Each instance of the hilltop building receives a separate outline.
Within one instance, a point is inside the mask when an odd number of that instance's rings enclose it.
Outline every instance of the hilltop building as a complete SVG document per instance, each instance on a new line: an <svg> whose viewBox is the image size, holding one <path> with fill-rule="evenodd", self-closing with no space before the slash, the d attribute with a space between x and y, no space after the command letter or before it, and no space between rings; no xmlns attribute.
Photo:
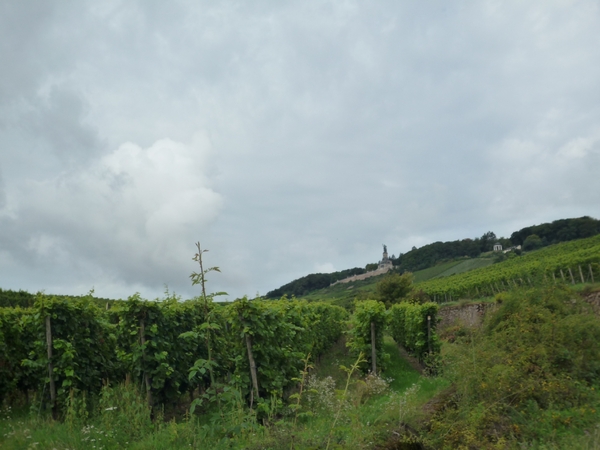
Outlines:
<svg viewBox="0 0 600 450"><path fill-rule="evenodd" d="M389 260L387 249L387 247L384 243L383 248L383 254L382 259L379 263L377 269L378 271L383 270L387 271L393 268L393 264L391 260L390 258Z"/></svg>
<svg viewBox="0 0 600 450"><path fill-rule="evenodd" d="M339 280L332 284L333 285L340 283L346 283L363 280L371 277L380 275L384 274L393 269L393 264L391 259L389 258L386 245L383 245L383 253L382 260L378 264L377 269L363 274L357 275L352 276L341 280Z"/></svg>

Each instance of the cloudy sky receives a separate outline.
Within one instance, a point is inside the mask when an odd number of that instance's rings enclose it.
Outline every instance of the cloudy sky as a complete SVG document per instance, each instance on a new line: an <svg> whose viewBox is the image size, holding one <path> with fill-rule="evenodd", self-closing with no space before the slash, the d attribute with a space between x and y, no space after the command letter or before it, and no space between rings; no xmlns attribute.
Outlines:
<svg viewBox="0 0 600 450"><path fill-rule="evenodd" d="M363 266L380 258L383 242L394 255L434 241L480 236L489 229L504 237L523 226L569 217L600 216L600 7L597 1L325 1L50 1L8 0L0 3L0 288L82 295L94 288L97 296L124 298L138 291L146 298L161 296L165 286L186 298L199 293L190 283L196 240L206 247L205 264L220 266L222 273L210 275L208 289L228 291L230 298L266 292L305 274Z"/></svg>

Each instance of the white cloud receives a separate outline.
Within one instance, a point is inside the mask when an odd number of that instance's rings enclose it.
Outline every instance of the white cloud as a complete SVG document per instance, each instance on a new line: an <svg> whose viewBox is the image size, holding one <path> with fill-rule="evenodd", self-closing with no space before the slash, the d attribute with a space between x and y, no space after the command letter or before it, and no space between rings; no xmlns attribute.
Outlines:
<svg viewBox="0 0 600 450"><path fill-rule="evenodd" d="M593 148L598 141L590 138L581 138L581 137L572 140L559 149L558 156L563 158L567 160L580 159L585 158ZM596 152L599 150L596 148Z"/></svg>
<svg viewBox="0 0 600 450"><path fill-rule="evenodd" d="M70 265L81 267L88 264L101 284L103 276L113 282L141 283L154 289L171 279L185 278L191 269L188 262L193 252L193 243L218 216L222 206L222 197L212 189L205 173L211 145L205 135L198 134L189 145L167 139L159 140L146 149L132 143L126 143L82 170L66 173L40 181L30 181L19 197L20 202L17 212L18 223L26 224L28 238L26 249L40 258L63 265L65 270Z"/></svg>
<svg viewBox="0 0 600 450"><path fill-rule="evenodd" d="M318 273L331 273L336 271L334 266L332 263L328 262L326 263L317 263L315 266L315 272Z"/></svg>
<svg viewBox="0 0 600 450"><path fill-rule="evenodd" d="M433 241L471 237L569 216L597 215L600 202L599 151L600 8L595 0L580 0L575 9L567 2L500 2L489 0L472 3L382 1L372 5L355 2L155 2L114 0L107 2L49 2L32 7L20 2L8 2L0 15L0 60L4 62L0 77L0 231L0 286L30 289L58 284L71 292L81 286L127 293L166 282L179 292L188 290L194 241L201 240L211 251L206 258L224 271L211 278L214 290L226 290L234 296L272 289L312 271L354 267L378 260L383 241L396 254ZM198 141L187 142L195 130L207 130Z"/></svg>

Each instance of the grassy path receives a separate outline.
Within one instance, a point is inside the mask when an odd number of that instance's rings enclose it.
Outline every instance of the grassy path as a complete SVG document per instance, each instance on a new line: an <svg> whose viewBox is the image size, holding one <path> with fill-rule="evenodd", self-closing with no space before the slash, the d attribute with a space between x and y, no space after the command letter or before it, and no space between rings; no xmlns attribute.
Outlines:
<svg viewBox="0 0 600 450"><path fill-rule="evenodd" d="M357 373L353 375L347 397L342 395L348 375L339 366L351 367L356 358L349 354L343 341L339 342L318 362L312 374L318 391L311 404L305 396L301 412L308 412L294 422L294 414L284 409L265 420L264 415L258 419L244 407L235 408L225 413L225 422L194 419L153 423L143 434L127 435L136 416L116 425L122 429L110 428L98 418L86 419L74 416L72 423L56 422L28 414L27 410L12 412L6 409L0 418L0 449L54 449L58 450L109 449L213 449L305 449L326 448L328 440L332 449L358 449L379 448L402 431L407 424L412 426L418 422L422 406L437 392L446 386L443 380L425 377L401 356L398 346L389 336L385 341L385 351L391 356L382 377L389 386L380 392L371 388L381 386L381 379L374 380ZM331 383L322 383L331 376ZM126 408L125 401L118 408ZM340 418L333 424L336 414ZM321 401L329 398L331 403ZM143 396L138 399L143 405Z"/></svg>

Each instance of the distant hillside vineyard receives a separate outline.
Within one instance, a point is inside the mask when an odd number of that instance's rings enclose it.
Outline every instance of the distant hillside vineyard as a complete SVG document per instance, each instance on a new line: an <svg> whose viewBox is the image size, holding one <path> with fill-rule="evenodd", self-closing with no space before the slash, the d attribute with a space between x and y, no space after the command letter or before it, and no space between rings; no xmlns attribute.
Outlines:
<svg viewBox="0 0 600 450"><path fill-rule="evenodd" d="M498 243L507 248L520 245L526 250L534 250L553 244L591 237L600 234L600 220L585 216L580 218L562 219L547 223L526 227L512 233L510 239L496 236L494 232L490 231L477 238L468 238L460 240L444 242L435 242L419 248L414 248L392 260L395 270L401 273L406 272L416 272L431 268L445 262L468 258L477 258L484 253L492 251L494 245ZM300 297L327 287L337 281L350 276L364 273L375 264L367 264L365 269L357 268L326 274L321 273L308 275L295 280L267 293L266 298L278 298L284 295Z"/></svg>

